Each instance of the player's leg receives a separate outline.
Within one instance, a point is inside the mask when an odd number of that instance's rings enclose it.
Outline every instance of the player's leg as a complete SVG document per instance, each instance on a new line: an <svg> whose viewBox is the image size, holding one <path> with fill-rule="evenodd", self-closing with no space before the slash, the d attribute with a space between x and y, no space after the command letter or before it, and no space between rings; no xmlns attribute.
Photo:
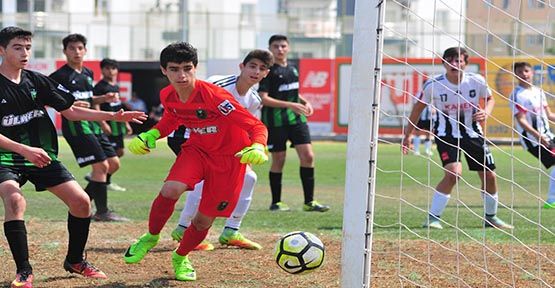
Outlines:
<svg viewBox="0 0 555 288"><path fill-rule="evenodd" d="M414 136L413 139L413 143L414 155L420 155L420 149L421 139L419 131L417 131Z"/></svg>
<svg viewBox="0 0 555 288"><path fill-rule="evenodd" d="M120 162L119 158L123 157L124 153L124 138L123 134L118 136L107 136L109 142L113 149L115 153L115 158L117 159L117 163L112 163L110 159L113 157L108 156L109 165L109 169L107 177L108 190L122 192L126 191L126 188L119 185L113 181L112 181L111 177L120 167ZM110 152L106 152L104 153L110 154Z"/></svg>
<svg viewBox="0 0 555 288"><path fill-rule="evenodd" d="M539 146L533 147L529 147L528 152L532 154L534 157L538 158L547 170L552 170L549 172L550 176L547 197L546 201L543 206L543 207L547 209L551 209L555 208L555 169L551 168L555 165L555 154L552 153L552 147L555 147L553 138L551 141L551 145L548 150L542 146L541 149L541 153Z"/></svg>
<svg viewBox="0 0 555 288"><path fill-rule="evenodd" d="M329 206L318 203L314 198L314 189L315 185L314 170L314 155L309 129L307 124L298 124L300 125L291 126L289 132L288 136L295 148L300 161L300 170L299 168L300 177L303 188L304 200L303 211L325 212L329 210Z"/></svg>
<svg viewBox="0 0 555 288"><path fill-rule="evenodd" d="M19 184L17 181L19 177L2 166L1 170L6 170L0 172L0 197L2 198L4 206L4 232L13 258L16 265L16 277L12 282L12 287L32 287L33 276L32 271L32 267L29 261L29 254L27 234L24 218L24 214L26 207L26 202L21 192Z"/></svg>
<svg viewBox="0 0 555 288"><path fill-rule="evenodd" d="M124 256L125 262L129 264L137 263L143 259L146 254L158 243L160 236L160 232L172 214L176 203L181 195L203 179L204 174L204 159L195 149L188 149L188 151L183 151L179 155L171 168L166 180L159 193L152 203L149 215L148 232L140 237L137 241L128 248Z"/></svg>
<svg viewBox="0 0 555 288"><path fill-rule="evenodd" d="M90 198L74 179L67 169L59 162L53 162L52 164L29 176L29 179L35 184L37 191L47 189L64 202L69 208L67 224L68 233L69 237L68 242L68 249L64 264L64 269L69 272L79 274L86 277L103 279L108 277L104 273L83 258L85 247L88 239L91 217L91 207Z"/></svg>
<svg viewBox="0 0 555 288"><path fill-rule="evenodd" d="M424 144L425 148L425 153L427 156L431 156L433 155L432 148L432 134L430 131L426 131L425 136Z"/></svg>
<svg viewBox="0 0 555 288"><path fill-rule="evenodd" d="M281 201L282 187L282 173L286 158L286 151L287 133L286 128L280 127L274 127L272 128L268 128L268 148L271 155L271 165L269 173L269 179L272 198L270 208L271 211L290 211L289 207L283 202Z"/></svg>
<svg viewBox="0 0 555 288"><path fill-rule="evenodd" d="M247 171L244 178L243 185L237 204L230 217L227 218L225 226L219 238L219 242L223 245L235 246L240 248L256 250L260 250L262 246L255 242L244 237L239 231L242 221L248 210L252 201L253 192L257 179L256 173L247 165Z"/></svg>
<svg viewBox="0 0 555 288"><path fill-rule="evenodd" d="M191 223L185 231L183 238L180 242L178 247L172 254L172 264L175 274L177 280L184 281L192 281L196 280L196 273L187 255L205 239L211 226L216 218L214 217L206 215L198 211Z"/></svg>
<svg viewBox="0 0 555 288"><path fill-rule="evenodd" d="M451 138L440 138L438 141L438 151L440 155L444 155L446 157L442 157L442 163L444 170L444 176L436 186L430 205L427 218L422 226L426 228L442 229L441 221L439 220L444 210L448 203L452 189L456 185L458 177L462 174L462 165L460 161L460 154L456 144L458 140Z"/></svg>
<svg viewBox="0 0 555 288"><path fill-rule="evenodd" d="M484 204L484 215L485 219L484 224L485 227L494 227L502 229L513 229L513 226L506 223L496 216L498 208L498 193L496 174L494 171L496 167L495 165L493 156L483 138L478 138L474 139L464 139L461 142L461 147L466 151L465 155L468 165L470 171L476 171L480 177L483 202Z"/></svg>
<svg viewBox="0 0 555 288"><path fill-rule="evenodd" d="M171 234L172 239L178 242L182 239L185 231L190 225L193 218L197 213L201 198L202 194L204 180L194 186L193 191L189 191L186 196L184 207L180 215L180 220L179 218L178 224ZM194 250L209 251L214 250L214 246L207 240L203 240Z"/></svg>

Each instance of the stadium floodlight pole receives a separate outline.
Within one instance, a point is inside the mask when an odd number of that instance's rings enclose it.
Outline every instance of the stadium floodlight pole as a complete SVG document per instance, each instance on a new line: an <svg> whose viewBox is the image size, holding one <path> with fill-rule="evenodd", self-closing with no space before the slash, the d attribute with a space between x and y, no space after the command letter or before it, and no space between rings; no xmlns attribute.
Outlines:
<svg viewBox="0 0 555 288"><path fill-rule="evenodd" d="M363 287L370 287L371 275L370 268L371 264L373 213L374 208L376 164L378 144L379 112L382 54L383 40L382 29L385 6L385 0L357 0L355 4L353 43L353 55L352 59L349 110L346 174L343 226L342 261L342 287L346 288Z"/></svg>

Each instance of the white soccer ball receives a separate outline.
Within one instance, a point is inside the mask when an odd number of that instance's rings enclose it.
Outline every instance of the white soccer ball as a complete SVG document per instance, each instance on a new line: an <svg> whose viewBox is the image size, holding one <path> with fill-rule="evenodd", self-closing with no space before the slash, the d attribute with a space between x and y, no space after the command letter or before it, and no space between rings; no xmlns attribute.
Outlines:
<svg viewBox="0 0 555 288"><path fill-rule="evenodd" d="M285 271L292 274L300 274L310 272L318 268L323 264L325 252L323 242L312 233L300 231L293 232L290 232L279 239L275 247L274 258L279 267Z"/></svg>

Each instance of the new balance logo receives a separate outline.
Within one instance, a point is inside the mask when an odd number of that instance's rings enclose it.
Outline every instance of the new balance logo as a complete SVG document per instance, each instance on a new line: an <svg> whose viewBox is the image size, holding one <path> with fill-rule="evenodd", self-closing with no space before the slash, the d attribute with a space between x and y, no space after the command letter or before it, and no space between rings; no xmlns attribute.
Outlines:
<svg viewBox="0 0 555 288"><path fill-rule="evenodd" d="M303 82L302 87L313 88L320 88L325 86L327 82L328 76L329 78L329 73L325 71L310 71L306 77Z"/></svg>

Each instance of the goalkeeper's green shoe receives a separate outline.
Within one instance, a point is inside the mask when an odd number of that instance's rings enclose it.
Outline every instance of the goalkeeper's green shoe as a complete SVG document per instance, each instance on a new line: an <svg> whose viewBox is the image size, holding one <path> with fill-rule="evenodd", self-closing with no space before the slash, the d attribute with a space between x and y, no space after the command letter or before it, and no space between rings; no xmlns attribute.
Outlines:
<svg viewBox="0 0 555 288"><path fill-rule="evenodd" d="M174 269L176 279L182 281L196 281L196 273L187 255L186 256L182 256L173 251L172 254L172 265Z"/></svg>
<svg viewBox="0 0 555 288"><path fill-rule="evenodd" d="M548 202L544 203L543 208L546 209L555 209L555 201L553 202Z"/></svg>
<svg viewBox="0 0 555 288"><path fill-rule="evenodd" d="M225 228L219 238L220 244L224 245L233 246L245 249L255 250L259 250L263 247L261 245L253 241L246 238L240 233L236 230L229 228Z"/></svg>
<svg viewBox="0 0 555 288"><path fill-rule="evenodd" d="M145 256L149 251L157 245L161 235L153 235L149 233L144 234L134 243L127 249L124 255L124 259L127 264L134 264L140 262Z"/></svg>
<svg viewBox="0 0 555 288"><path fill-rule="evenodd" d="M309 212L326 212L331 208L327 205L325 205L318 203L318 202L313 200L313 201L303 205L303 210Z"/></svg>

